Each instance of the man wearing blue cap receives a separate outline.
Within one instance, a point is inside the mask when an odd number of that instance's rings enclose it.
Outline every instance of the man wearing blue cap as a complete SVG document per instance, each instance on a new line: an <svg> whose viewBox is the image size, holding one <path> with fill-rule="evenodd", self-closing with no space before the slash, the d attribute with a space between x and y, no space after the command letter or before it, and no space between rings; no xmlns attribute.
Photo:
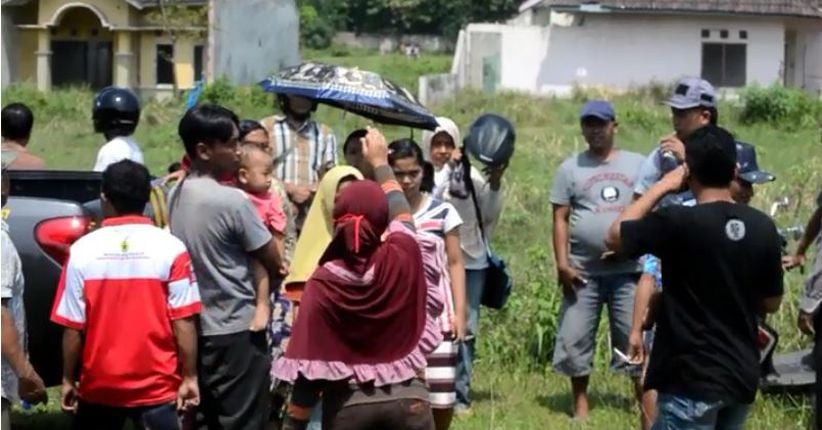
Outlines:
<svg viewBox="0 0 822 430"><path fill-rule="evenodd" d="M580 118L582 133L588 145L588 149L565 160L557 171L551 192L550 200L553 206L553 242L558 279L564 296L553 359L554 370L571 378L575 419L586 419L588 412L587 388L593 365L593 356L597 327L603 304L608 306L610 321L612 346L622 351L627 351L629 331L631 327L634 293L640 270L636 261L613 256L606 258L602 257L605 252L604 240L609 226L632 200L635 175L644 158L639 154L615 148L614 139L618 125L613 107L607 101L589 101L582 109ZM636 377L637 368L615 359L613 363L615 369L629 371Z"/></svg>

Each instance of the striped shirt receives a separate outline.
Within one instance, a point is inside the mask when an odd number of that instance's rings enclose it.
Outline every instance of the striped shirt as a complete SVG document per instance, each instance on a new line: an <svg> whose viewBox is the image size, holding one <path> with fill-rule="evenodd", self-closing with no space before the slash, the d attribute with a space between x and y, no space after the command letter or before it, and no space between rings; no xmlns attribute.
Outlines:
<svg viewBox="0 0 822 430"><path fill-rule="evenodd" d="M447 263L447 257L445 249L445 236L459 227L463 222L456 210L450 203L444 202L425 195L425 200L417 212L413 214L417 234L433 236L441 240L441 245L437 247L438 256L437 260L442 267L442 275L440 285L442 297L446 299L442 315L440 317L440 322L443 333L451 332L455 311Z"/></svg>
<svg viewBox="0 0 822 430"><path fill-rule="evenodd" d="M336 138L331 129L312 120L308 120L297 130L291 129L284 116L271 116L260 121L268 131L270 137L274 155L278 160L277 177L285 183L312 186L319 182L319 172L328 164L337 165L337 143Z"/></svg>
<svg viewBox="0 0 822 430"><path fill-rule="evenodd" d="M83 237L73 245L59 283L51 318L57 324L84 332L84 340L79 391L82 399L91 403L119 407L132 407L161 404L175 400L181 379L178 373L178 355L172 320L198 315L201 308L199 290L192 274L190 257L183 243L169 233L154 226L148 218L134 216L104 219L103 227Z"/></svg>

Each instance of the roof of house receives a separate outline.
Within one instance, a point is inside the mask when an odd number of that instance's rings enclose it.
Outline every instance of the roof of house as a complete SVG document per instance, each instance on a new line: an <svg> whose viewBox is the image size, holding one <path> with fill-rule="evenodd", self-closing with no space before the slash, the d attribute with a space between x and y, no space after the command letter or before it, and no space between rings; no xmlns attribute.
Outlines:
<svg viewBox="0 0 822 430"><path fill-rule="evenodd" d="M609 0L600 1L580 0L528 0L520 5L520 12L539 6L554 8L561 8L600 7L605 10L616 11L700 13L791 16L822 18L822 0Z"/></svg>
<svg viewBox="0 0 822 430"><path fill-rule="evenodd" d="M154 7L159 6L159 0L124 0L129 4L138 9L142 9L148 7ZM202 5L207 4L208 0L166 0L166 3L170 5L174 4L195 5ZM16 6L26 4L30 0L2 0L1 3L4 6Z"/></svg>

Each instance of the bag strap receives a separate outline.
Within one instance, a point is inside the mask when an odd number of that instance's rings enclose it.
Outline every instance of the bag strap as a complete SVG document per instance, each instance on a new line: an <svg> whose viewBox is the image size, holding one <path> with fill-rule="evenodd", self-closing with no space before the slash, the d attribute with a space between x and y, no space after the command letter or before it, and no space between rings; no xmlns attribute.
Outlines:
<svg viewBox="0 0 822 430"><path fill-rule="evenodd" d="M486 249L486 254L490 255L490 246L484 228L484 221L478 200L472 176L472 167L463 147L463 165L467 172L464 179L474 205L475 213L483 242Z"/></svg>

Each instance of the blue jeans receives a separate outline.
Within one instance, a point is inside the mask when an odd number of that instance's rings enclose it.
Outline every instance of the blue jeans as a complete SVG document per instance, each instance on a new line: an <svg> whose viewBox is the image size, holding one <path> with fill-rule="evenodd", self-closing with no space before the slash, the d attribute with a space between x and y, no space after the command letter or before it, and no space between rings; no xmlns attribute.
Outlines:
<svg viewBox="0 0 822 430"><path fill-rule="evenodd" d="M469 314L467 329L466 340L458 345L458 355L456 371L456 386L457 406L470 407L470 391L473 363L475 356L475 347L482 296L486 280L486 270L466 270L466 285L467 303Z"/></svg>
<svg viewBox="0 0 822 430"><path fill-rule="evenodd" d="M632 321L635 292L639 273L590 276L587 284L576 291L576 301L563 298L558 332L556 336L552 365L556 371L570 377L580 377L589 375L592 371L597 329L604 304L608 307L611 336L611 347L627 353L628 343ZM612 355L611 368L638 378L641 372L640 366L631 366Z"/></svg>
<svg viewBox="0 0 822 430"><path fill-rule="evenodd" d="M322 430L323 410L322 400L320 400L312 409L309 423L306 430Z"/></svg>
<svg viewBox="0 0 822 430"><path fill-rule="evenodd" d="M658 398L657 411L657 418L651 430L742 430L749 412L750 404L719 401L708 402L686 396L660 393Z"/></svg>

